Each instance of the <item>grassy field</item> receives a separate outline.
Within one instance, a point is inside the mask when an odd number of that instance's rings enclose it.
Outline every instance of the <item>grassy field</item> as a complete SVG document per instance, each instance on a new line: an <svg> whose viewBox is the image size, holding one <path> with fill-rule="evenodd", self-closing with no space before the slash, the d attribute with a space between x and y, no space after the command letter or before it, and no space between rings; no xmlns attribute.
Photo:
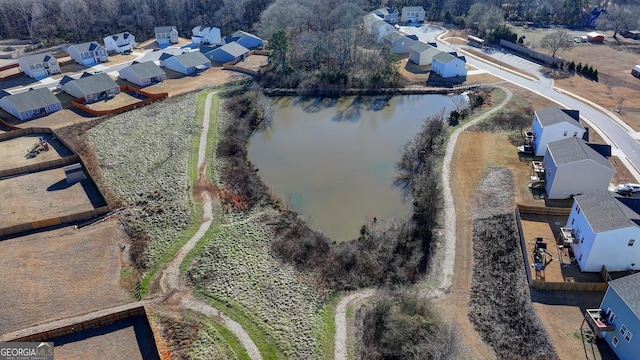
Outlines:
<svg viewBox="0 0 640 360"><path fill-rule="evenodd" d="M175 244L180 241L184 232L194 223L193 212L189 191L190 187L188 166L193 137L199 132L198 125L195 121L196 109L196 95L187 95L153 104L139 110L125 113L113 117L90 130L89 139L101 167L102 181L132 210L121 220L128 235L143 231L150 236L142 262L147 269L152 269Z"/></svg>

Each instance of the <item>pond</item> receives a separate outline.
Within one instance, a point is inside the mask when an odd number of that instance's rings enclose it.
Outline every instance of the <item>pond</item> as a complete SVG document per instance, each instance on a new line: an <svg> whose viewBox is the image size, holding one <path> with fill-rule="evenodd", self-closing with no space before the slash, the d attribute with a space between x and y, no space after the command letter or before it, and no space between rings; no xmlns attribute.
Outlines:
<svg viewBox="0 0 640 360"><path fill-rule="evenodd" d="M410 203L403 201L401 191L392 185L396 175L395 164L401 157L403 146L420 130L424 119L443 112L447 114L461 104L466 104L466 96L424 95L403 95L391 97L345 97L336 99L318 98L283 97L274 99L274 118L270 127L253 135L248 145L248 158L259 171L265 182L307 220L312 227L325 233L334 241L341 242L357 238L362 224L372 219L401 218L410 216L412 209Z"/></svg>

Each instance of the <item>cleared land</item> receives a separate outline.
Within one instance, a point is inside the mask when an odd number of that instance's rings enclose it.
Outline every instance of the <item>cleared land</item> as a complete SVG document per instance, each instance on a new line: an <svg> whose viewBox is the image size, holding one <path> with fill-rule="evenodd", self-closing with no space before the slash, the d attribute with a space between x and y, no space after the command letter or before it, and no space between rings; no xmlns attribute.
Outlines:
<svg viewBox="0 0 640 360"><path fill-rule="evenodd" d="M137 94L130 92L126 91L120 93L113 97L107 100L101 101L85 105L89 108L95 110L110 110L122 107L127 105L134 104L146 99L146 97L137 95Z"/></svg>
<svg viewBox="0 0 640 360"><path fill-rule="evenodd" d="M149 324L146 318L141 316L137 316L117 321L108 325L74 334L51 339L54 343L54 350L56 358L75 360L85 360L92 354L98 358L107 359L150 360L160 359Z"/></svg>
<svg viewBox="0 0 640 360"><path fill-rule="evenodd" d="M0 142L0 154L2 154L2 161L0 161L0 170L4 170L14 168L31 165L43 162L55 160L72 155L72 152L51 134L30 134L24 136ZM33 148L39 137L44 137L50 146L48 151L41 152L35 158L27 159L26 156L29 149Z"/></svg>
<svg viewBox="0 0 640 360"><path fill-rule="evenodd" d="M19 224L74 214L106 205L98 192L96 186L88 179L72 184L67 184L63 167L0 180L0 193L2 197L0 204L0 227L6 227Z"/></svg>
<svg viewBox="0 0 640 360"><path fill-rule="evenodd" d="M5 333L53 320L64 318L130 302L129 294L120 287L121 244L117 242L121 235L116 220L110 220L78 230L68 227L24 236L0 242L0 266L3 276L0 277L0 309L0 333Z"/></svg>

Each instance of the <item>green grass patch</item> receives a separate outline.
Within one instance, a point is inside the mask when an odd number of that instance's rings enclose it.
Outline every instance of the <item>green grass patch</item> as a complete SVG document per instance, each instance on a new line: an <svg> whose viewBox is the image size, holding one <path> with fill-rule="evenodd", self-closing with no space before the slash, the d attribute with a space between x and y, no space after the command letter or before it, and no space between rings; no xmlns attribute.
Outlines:
<svg viewBox="0 0 640 360"><path fill-rule="evenodd" d="M232 350L235 354L238 360L251 360L251 359L246 350L235 335L228 329L223 325L217 322L207 318L209 323L218 333L221 337Z"/></svg>
<svg viewBox="0 0 640 360"><path fill-rule="evenodd" d="M183 262L179 266L180 273L181 272L187 271L190 265L198 255L202 249L208 245L208 239L215 237L220 230L219 223L214 227L209 229L198 243L194 247L185 257Z"/></svg>
<svg viewBox="0 0 640 360"><path fill-rule="evenodd" d="M325 350L324 359L329 360L333 359L334 355L335 347L335 319L334 310L338 300L338 297L335 295L328 299L327 304L323 307L324 312L323 321L323 334L322 338L323 346Z"/></svg>
<svg viewBox="0 0 640 360"><path fill-rule="evenodd" d="M244 330L248 333L250 337L254 342L264 360L278 360L287 358L283 352L276 346L276 340L265 331L262 327L261 321L247 311L242 309L242 307L231 300L223 300L214 298L199 291L200 295L211 305L241 325Z"/></svg>

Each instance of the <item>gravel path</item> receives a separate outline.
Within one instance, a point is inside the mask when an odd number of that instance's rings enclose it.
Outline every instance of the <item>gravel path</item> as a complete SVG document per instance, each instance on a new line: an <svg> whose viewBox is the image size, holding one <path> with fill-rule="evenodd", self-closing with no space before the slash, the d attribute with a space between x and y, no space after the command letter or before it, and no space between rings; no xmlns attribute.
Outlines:
<svg viewBox="0 0 640 360"><path fill-rule="evenodd" d="M483 120L501 109L511 100L512 94L508 89L496 86L506 92L504 101L487 112L456 129L449 139L443 161L441 184L442 182L445 211L443 228L444 235L441 245L432 256L432 264L427 275L427 282L434 284L423 294L428 297L434 297L442 295L448 292L452 284L454 273L456 238L456 216L453 198L450 185L450 167L457 140L460 134L469 127ZM376 293L371 289L365 289L342 298L338 303L335 310L335 343L334 360L347 360L346 310L351 302L368 298ZM460 314L467 318L466 310Z"/></svg>
<svg viewBox="0 0 640 360"><path fill-rule="evenodd" d="M213 221L212 198L210 194L206 191L201 193L203 201L203 221L199 229L187 243L181 248L167 265L160 276L159 285L160 289L163 294L167 294L174 290L188 292L189 290L180 280L180 265L186 256L197 244L209 229ZM182 297L179 304L184 307L204 314L212 317L228 329L235 335L246 350L251 359L256 360L262 360L262 357L257 347L248 334L241 325L237 323L220 311L202 301L195 299L189 294ZM198 154L198 167L199 171L198 182L205 181L204 177L206 166L206 149L209 130L209 124L211 105L211 101L216 92L210 92L206 98L202 129L199 145Z"/></svg>

